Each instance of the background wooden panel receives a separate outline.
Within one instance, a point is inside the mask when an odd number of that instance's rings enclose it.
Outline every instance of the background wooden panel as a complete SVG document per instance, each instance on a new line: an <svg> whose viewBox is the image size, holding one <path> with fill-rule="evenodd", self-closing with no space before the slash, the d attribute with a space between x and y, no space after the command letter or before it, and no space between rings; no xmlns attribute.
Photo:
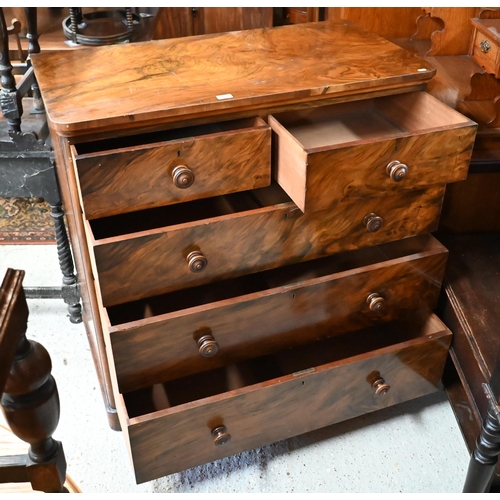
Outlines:
<svg viewBox="0 0 500 500"><path fill-rule="evenodd" d="M326 19L348 19L363 28L379 35L385 38L409 38L416 32L416 21L418 17L424 13L423 8L419 7L326 7Z"/></svg>

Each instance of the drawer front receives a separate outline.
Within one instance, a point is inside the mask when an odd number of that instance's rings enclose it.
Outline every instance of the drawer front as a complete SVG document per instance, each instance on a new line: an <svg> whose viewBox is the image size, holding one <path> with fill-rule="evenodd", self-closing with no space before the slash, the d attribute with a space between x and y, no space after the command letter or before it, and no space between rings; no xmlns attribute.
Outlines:
<svg viewBox="0 0 500 500"><path fill-rule="evenodd" d="M287 203L150 231L94 241L94 251L99 283L104 306L119 304L162 293L230 278L359 248L396 240L435 230L441 208L444 188L440 187L422 191L415 191L383 198L359 200L340 203L334 209L302 214L294 204Z"/></svg>
<svg viewBox="0 0 500 500"><path fill-rule="evenodd" d="M363 106L359 103L330 106L269 117L269 122L274 132L274 139L277 144L274 161L275 178L302 211L311 211L324 209L344 199L378 196L462 180L466 178L477 126L469 120L426 93L415 93L377 99Z"/></svg>
<svg viewBox="0 0 500 500"><path fill-rule="evenodd" d="M195 136L164 142L79 155L74 148L74 156L86 218L91 219L181 202L267 186L270 182L271 131L268 125L260 119L237 122L243 128L205 135Z"/></svg>
<svg viewBox="0 0 500 500"><path fill-rule="evenodd" d="M110 337L119 388L121 392L127 392L150 385L158 380L165 381L204 371L295 345L308 343L318 338L337 335L394 320L418 310L431 311L436 307L447 258L447 250L430 236L426 235L380 247L357 252L371 258L377 254L403 247L399 256L375 263L328 274L329 267L343 257L312 262L305 273L295 270L298 266L281 269L277 280L274 272L262 273L263 289L256 292L148 318L147 310L155 311L155 304L144 301L140 305L146 312L144 318L111 328ZM176 299L174 293L163 297L157 302L171 302ZM223 282L217 285L223 287L236 285ZM279 286L280 278L287 276L285 282ZM406 246L415 253L406 254ZM321 265L327 266L326 273L321 269ZM193 295L202 291L192 290Z"/></svg>
<svg viewBox="0 0 500 500"><path fill-rule="evenodd" d="M500 76L500 62L498 59L498 43L491 37L476 29L471 49L471 55L477 63L485 68L488 73L493 73L498 79Z"/></svg>
<svg viewBox="0 0 500 500"><path fill-rule="evenodd" d="M269 380L133 418L127 418L124 408L120 410L123 425L127 427L137 482L142 482L173 473L243 451L284 439L427 394L437 390L450 342L451 333L441 324L439 332L356 356L294 372ZM223 446L216 444L228 439L223 435L213 435L212 431L223 426L231 438ZM166 398L172 399L171 388L166 387ZM293 360L286 368L293 370ZM211 380L205 377L207 384Z"/></svg>

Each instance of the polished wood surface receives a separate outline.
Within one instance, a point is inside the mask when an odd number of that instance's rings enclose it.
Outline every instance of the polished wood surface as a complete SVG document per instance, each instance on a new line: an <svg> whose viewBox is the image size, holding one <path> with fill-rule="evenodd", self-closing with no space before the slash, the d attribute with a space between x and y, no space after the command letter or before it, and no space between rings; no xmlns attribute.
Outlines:
<svg viewBox="0 0 500 500"><path fill-rule="evenodd" d="M167 221L174 221L172 207L165 207L158 222L161 226L148 230L146 225L155 221L153 216L134 218L138 223L134 232L132 216L123 215L121 220L103 219L91 221L88 237L94 237L93 249L104 307L179 289L312 259L344 251L382 243L435 230L440 212L444 187L436 188L377 198L341 202L333 209L302 213L292 202L275 204L274 197L268 206L245 207L237 213L231 206L226 214L212 204L203 205L185 222L170 226L162 226ZM201 251L208 261L207 267L198 273L189 271L186 259L190 251ZM362 221L370 213L375 213L384 220L380 229L370 232ZM126 234L112 236L121 224L126 230ZM242 202L244 197L234 194L232 200ZM180 208L183 217L188 209L186 204ZM219 200L224 210L228 197Z"/></svg>
<svg viewBox="0 0 500 500"><path fill-rule="evenodd" d="M129 138L100 144L97 151L92 149L96 144L81 144L76 147L74 155L86 219L90 219L230 193L263 187L270 184L271 138L270 127L262 120L257 118L215 124ZM186 167L194 178L191 185L184 187L174 183L173 170L180 165Z"/></svg>
<svg viewBox="0 0 500 500"><path fill-rule="evenodd" d="M343 254L302 265L290 266L238 280L218 282L212 286L191 289L183 293L173 294L107 309L113 325L109 333L119 386L122 393L164 381L222 366L241 360L272 352L277 349L310 342L322 337L337 335L400 318L418 311L430 313L436 306L447 257L447 250L429 235ZM217 343L218 351L211 357L204 357L199 353L197 339L209 332ZM382 298L382 308L372 310L367 299L375 292Z"/></svg>
<svg viewBox="0 0 500 500"><path fill-rule="evenodd" d="M258 358L252 362L229 366L224 370L204 373L200 378L185 379L141 392L124 395L130 417L122 416L122 425L128 428L137 481L143 482L158 476L172 473L206 462L302 433L436 391L452 335L434 315L425 325L393 325L397 331L389 327L380 332L369 330L358 337L358 342L353 344L351 337L331 339L305 350L299 347L267 358ZM219 426L225 426L232 439L224 446L216 446L211 431ZM377 395L372 385L381 377L390 387L388 393Z"/></svg>
<svg viewBox="0 0 500 500"><path fill-rule="evenodd" d="M51 373L51 360L47 351L40 343L27 339L28 307L22 283L25 272L8 268L0 288L0 406L6 422L17 438L29 444L28 454L0 457L0 483L31 483L33 490L49 493L63 492L66 473L66 461L61 443L52 437L58 425L60 413L59 397L55 381Z"/></svg>
<svg viewBox="0 0 500 500"><path fill-rule="evenodd" d="M250 107L256 109L275 104L326 99L334 96L400 89L427 81L436 73L424 61L381 38L360 29L348 22L326 21L263 29L202 36L195 39L164 40L83 50L76 52L42 53L33 58L33 63L51 125L60 134L65 136L109 128L132 128L147 123L205 115L215 111L238 112Z"/></svg>
<svg viewBox="0 0 500 500"><path fill-rule="evenodd" d="M420 189L437 184L459 181L466 178L477 126L474 122L461 115L426 93L420 92L387 97L378 99L291 112L269 117L269 122L276 136L275 178L302 211L324 209L342 199L373 196L412 189ZM390 177L387 167L394 162L402 163L406 173L400 178Z"/></svg>

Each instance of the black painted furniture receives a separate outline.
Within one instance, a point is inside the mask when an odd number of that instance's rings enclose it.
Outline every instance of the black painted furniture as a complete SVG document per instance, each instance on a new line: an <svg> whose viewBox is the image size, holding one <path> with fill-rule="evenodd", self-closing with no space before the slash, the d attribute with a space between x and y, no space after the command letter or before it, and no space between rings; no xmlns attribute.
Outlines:
<svg viewBox="0 0 500 500"><path fill-rule="evenodd" d="M25 8L26 13L29 44L25 70L21 80L16 84L9 52L8 30L2 9L0 7L0 43L1 57L0 64L1 82L0 101L4 119L0 124L0 197L33 197L42 198L49 204L55 228L57 248L60 268L63 275L63 288L47 289L30 289L29 297L62 297L67 304L72 324L81 322L81 305L71 250L64 221L64 213L55 171L55 163L47 128L43 105L30 61L30 55L40 51L36 23L36 8Z"/></svg>

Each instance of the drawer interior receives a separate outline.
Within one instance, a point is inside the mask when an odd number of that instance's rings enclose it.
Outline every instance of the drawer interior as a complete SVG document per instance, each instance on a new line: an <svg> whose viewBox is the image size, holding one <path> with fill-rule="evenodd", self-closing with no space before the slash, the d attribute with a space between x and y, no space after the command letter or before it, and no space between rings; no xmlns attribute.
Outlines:
<svg viewBox="0 0 500 500"><path fill-rule="evenodd" d="M467 119L458 113L424 92L417 92L348 103L337 104L272 115L306 150L319 148L352 145L358 143L414 134L421 132L441 129L467 123Z"/></svg>
<svg viewBox="0 0 500 500"><path fill-rule="evenodd" d="M286 203L291 203L290 199L278 184L274 183L272 185L264 188L191 201L185 203L154 208L97 219L90 220L89 223L95 240L100 240L132 233L183 224L256 209L265 206L271 206Z"/></svg>
<svg viewBox="0 0 500 500"><path fill-rule="evenodd" d="M240 277L182 290L123 304L106 307L111 326L115 326L178 311L268 290L277 287L291 287L307 281L319 280L323 277L401 258L407 259L411 255L422 257L427 253L446 251L444 247L428 233L399 241L342 253L332 256L300 263Z"/></svg>
<svg viewBox="0 0 500 500"><path fill-rule="evenodd" d="M356 342L352 342L352 336L348 334L342 336L320 340L307 345L288 349L275 354L260 357L197 374L127 393L123 396L129 418L137 417L219 395L231 391L237 391L258 384L264 384L276 379L281 383L283 377L295 377L303 374L320 370L321 366L342 360L347 363L357 356L376 357L378 350L405 343L420 342L437 336L440 332L449 334L443 324L435 315L414 318L410 321L398 321L379 327L373 327L357 333Z"/></svg>
<svg viewBox="0 0 500 500"><path fill-rule="evenodd" d="M135 147L143 145L150 145L187 138L191 138L224 132L237 131L241 131L250 128L268 126L261 118L248 118L187 127L183 128L152 132L123 137L118 137L84 143L81 143L75 146L78 155L90 156L95 153L100 155L102 152L109 151L115 152L120 149Z"/></svg>

